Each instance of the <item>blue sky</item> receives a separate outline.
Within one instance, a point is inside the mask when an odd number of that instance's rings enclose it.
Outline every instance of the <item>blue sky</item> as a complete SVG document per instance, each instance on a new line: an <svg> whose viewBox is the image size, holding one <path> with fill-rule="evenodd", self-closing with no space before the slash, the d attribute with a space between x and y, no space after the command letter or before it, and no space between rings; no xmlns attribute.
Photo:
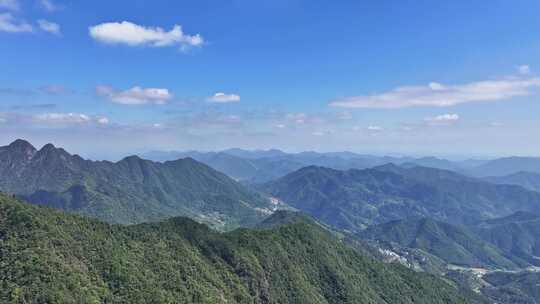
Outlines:
<svg viewBox="0 0 540 304"><path fill-rule="evenodd" d="M536 140L540 129L538 94L540 62L540 41L535 31L540 25L538 1L455 1L281 1L221 0L217 1L97 1L34 0L0 0L0 143L5 144L20 136L40 145L50 141L88 157L114 157L138 151L161 149L188 149L217 150L231 147L329 151L347 150L364 153L457 156L540 155L540 141Z"/></svg>

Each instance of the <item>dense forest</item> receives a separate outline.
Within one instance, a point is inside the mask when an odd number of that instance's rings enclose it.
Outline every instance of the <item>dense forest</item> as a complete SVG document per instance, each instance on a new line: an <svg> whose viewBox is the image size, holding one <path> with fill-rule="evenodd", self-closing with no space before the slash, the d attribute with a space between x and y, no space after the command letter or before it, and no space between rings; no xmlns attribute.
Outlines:
<svg viewBox="0 0 540 304"><path fill-rule="evenodd" d="M398 265L386 265L371 258L360 255L308 218L283 216L283 211L268 220L271 224L259 229L240 229L227 233L220 233L186 218L173 218L163 222L128 226L114 225L75 215L70 215L44 207L30 205L1 194L0 199L0 298L2 303L427 303L474 303L475 299L466 295L454 285L430 275L417 273ZM280 226L280 217L289 219Z"/></svg>

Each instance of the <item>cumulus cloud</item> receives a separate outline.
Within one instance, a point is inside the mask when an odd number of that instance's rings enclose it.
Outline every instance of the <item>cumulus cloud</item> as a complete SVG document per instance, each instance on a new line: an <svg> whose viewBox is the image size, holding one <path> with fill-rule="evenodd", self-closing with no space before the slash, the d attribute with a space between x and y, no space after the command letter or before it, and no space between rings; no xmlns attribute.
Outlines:
<svg viewBox="0 0 540 304"><path fill-rule="evenodd" d="M111 44L122 44L130 46L139 46L162 47L178 45L182 50L190 47L201 46L204 42L203 37L198 34L194 35L188 35L184 33L180 25L174 25L170 31L166 31L159 27L147 27L135 24L127 21L115 22L104 23L89 27L89 33L92 38L100 42Z"/></svg>
<svg viewBox="0 0 540 304"><path fill-rule="evenodd" d="M0 31L2 31L11 33L15 33L32 32L33 30L33 26L28 23L24 21L20 20L18 20L9 13L4 13L0 14Z"/></svg>
<svg viewBox="0 0 540 304"><path fill-rule="evenodd" d="M235 103L240 101L240 96L236 94L228 94L221 92L217 92L219 93L216 93L212 96L208 98L207 97L207 101L215 103Z"/></svg>
<svg viewBox="0 0 540 304"><path fill-rule="evenodd" d="M51 0L40 0L40 2L39 2L42 8L49 12L53 12L58 10L62 7L56 4Z"/></svg>
<svg viewBox="0 0 540 304"><path fill-rule="evenodd" d="M42 19L41 19L37 21L40 28L44 31L55 35L59 35L61 34L60 30L60 26L56 23L52 22Z"/></svg>
<svg viewBox="0 0 540 304"><path fill-rule="evenodd" d="M96 87L96 93L100 96L106 97L112 102L121 104L130 105L155 104L166 104L173 96L168 89L162 88L144 88L137 86L131 88L127 90L121 91L116 90L110 86L101 85Z"/></svg>
<svg viewBox="0 0 540 304"><path fill-rule="evenodd" d="M15 11L19 10L20 6L19 7L19 2L16 0L0 0L0 8Z"/></svg>
<svg viewBox="0 0 540 304"><path fill-rule="evenodd" d="M513 77L508 79L480 81L457 85L445 85L434 82L424 86L409 86L399 87L390 91L379 94L368 95L349 97L332 101L330 102L330 106L346 108L369 108L392 109L421 106L432 107L445 107L457 105L462 103L495 101L507 99L520 96L526 96L530 94L532 89L540 86L540 78L519 78Z"/></svg>

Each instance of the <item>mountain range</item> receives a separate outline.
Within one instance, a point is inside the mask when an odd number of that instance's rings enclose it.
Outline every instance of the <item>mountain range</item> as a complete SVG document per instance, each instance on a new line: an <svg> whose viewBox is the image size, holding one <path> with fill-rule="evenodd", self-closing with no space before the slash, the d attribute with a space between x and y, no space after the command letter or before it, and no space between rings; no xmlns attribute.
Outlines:
<svg viewBox="0 0 540 304"><path fill-rule="evenodd" d="M77 155L71 155L63 149L49 144L38 150L25 140L17 140L9 145L0 148L0 191L14 194L30 202L62 209L72 212L98 218L109 222L127 224L154 221L175 216L187 216L225 230L240 226L248 226L257 223L279 207L279 203L246 188L224 174L190 158L181 159L160 163L142 159L136 156L127 157L117 162L86 160Z"/></svg>
<svg viewBox="0 0 540 304"><path fill-rule="evenodd" d="M531 303L537 292L530 269L540 265L540 197L536 172L519 172L504 176L483 176L472 171L491 162L480 161L455 162L431 157L419 158L376 157L345 152L328 153L306 152L291 154L277 150L251 151L231 149L220 152L153 153L155 161L129 156L117 162L87 160L48 143L39 150L24 140L0 148L0 191L41 207L34 207L1 194L0 243L3 257L25 262L0 273L4 286L1 300L17 298L21 302L80 302L82 297L100 302L171 302L178 297L194 303L225 301L236 303L452 303L483 303L482 297L469 294L471 289L493 301L504 303ZM41 262L35 265L24 258L29 251ZM95 219L60 213L43 207L51 207ZM73 293L77 284L89 286L83 294ZM167 283L166 275L171 275L170 269L178 269L172 275L174 284ZM443 288L445 295L434 295L432 289ZM442 281L425 273L445 277Z"/></svg>
<svg viewBox="0 0 540 304"><path fill-rule="evenodd" d="M335 152L321 153L312 151L296 153L287 153L277 149L267 150L246 150L235 148L216 152L184 151L154 151L141 154L143 158L161 162L175 160L180 158L191 157L212 167L224 173L237 180L249 183L264 183L284 176L301 168L314 165L340 170L372 168L390 163L409 168L420 166L453 171L465 175L475 177L499 177L523 172L540 174L540 158L532 157L510 157L487 160L470 159L455 161L429 156L425 157L405 157L379 156L346 152Z"/></svg>
<svg viewBox="0 0 540 304"><path fill-rule="evenodd" d="M460 162L453 162L448 160L431 157L414 158L410 157L398 157L363 155L350 152L337 152L323 153L313 152L289 153L278 150L257 150L253 151L238 149L230 149L218 152L210 152L188 151L184 152L166 151L156 151L140 154L142 158L163 162L187 157L191 157L212 167L228 175L237 180L250 183L263 183L286 175L304 167L314 165L341 170L354 169L362 169L393 163L408 166L426 166L451 170L461 171L484 162L471 160Z"/></svg>
<svg viewBox="0 0 540 304"><path fill-rule="evenodd" d="M267 220L271 223L264 229L241 229L226 233L218 233L187 218L172 218L162 222L126 226L109 224L95 220L67 214L43 207L28 205L0 193L0 237L1 241L0 300L4 303L375 303L430 303L486 303L482 298L439 278L423 273L418 273L398 265L386 265L371 258L360 255L307 218L283 215L283 210ZM280 224L282 218L297 219Z"/></svg>
<svg viewBox="0 0 540 304"><path fill-rule="evenodd" d="M514 174L520 172L525 172L540 173L540 157L506 157L492 160L473 168L469 169L469 175L485 177L490 176L502 176Z"/></svg>
<svg viewBox="0 0 540 304"><path fill-rule="evenodd" d="M514 173L509 175L485 177L483 179L492 183L501 184L507 184L518 185L531 190L535 191L540 192L540 173L537 173L521 171L521 172Z"/></svg>
<svg viewBox="0 0 540 304"><path fill-rule="evenodd" d="M532 191L513 185L497 185L445 170L422 167L405 168L390 164L374 168L361 170L353 169L344 171L314 166L303 168L277 180L264 184L260 189L280 199L291 206L309 214L323 222L353 232L358 232L370 225L412 217L427 217L448 223L470 225L482 220L510 215L517 211L531 211L540 210L540 193Z"/></svg>

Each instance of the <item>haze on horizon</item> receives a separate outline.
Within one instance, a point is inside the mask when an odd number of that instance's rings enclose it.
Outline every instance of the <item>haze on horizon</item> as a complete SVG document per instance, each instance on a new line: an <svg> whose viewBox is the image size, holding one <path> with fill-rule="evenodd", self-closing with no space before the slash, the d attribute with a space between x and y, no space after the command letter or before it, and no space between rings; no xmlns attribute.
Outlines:
<svg viewBox="0 0 540 304"><path fill-rule="evenodd" d="M499 156L540 156L539 130L540 42L533 29L540 24L537 16L539 1L494 1L487 9L485 4L466 1L432 4L373 3L275 0L254 2L245 0L217 1L187 1L172 4L167 1L154 1L151 6L135 0L131 6L103 1L77 2L42 0L0 0L0 145L6 145L20 137L39 147L50 142L71 152L94 158L117 158L130 154L154 150L193 150L216 151L235 147L247 149L280 149L288 152L315 151L349 151L364 154L491 158Z"/></svg>

